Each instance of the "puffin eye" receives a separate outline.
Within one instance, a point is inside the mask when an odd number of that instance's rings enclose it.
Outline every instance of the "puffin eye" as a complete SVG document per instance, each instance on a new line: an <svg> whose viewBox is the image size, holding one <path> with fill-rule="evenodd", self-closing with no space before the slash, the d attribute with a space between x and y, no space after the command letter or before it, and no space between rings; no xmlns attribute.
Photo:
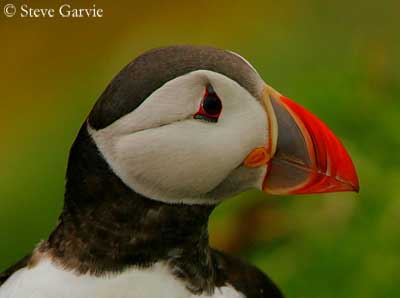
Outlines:
<svg viewBox="0 0 400 298"><path fill-rule="evenodd" d="M195 119L200 119L211 122L217 122L222 110L222 105L221 101L211 85L207 85L204 96L198 111L194 116Z"/></svg>

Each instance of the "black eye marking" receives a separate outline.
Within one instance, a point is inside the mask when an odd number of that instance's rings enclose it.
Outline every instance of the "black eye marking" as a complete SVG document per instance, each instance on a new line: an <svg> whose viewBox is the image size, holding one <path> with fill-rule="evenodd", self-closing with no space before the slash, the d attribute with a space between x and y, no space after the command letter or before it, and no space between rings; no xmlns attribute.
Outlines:
<svg viewBox="0 0 400 298"><path fill-rule="evenodd" d="M211 84L207 85L203 99L197 112L194 116L195 119L200 119L211 122L217 122L220 115L222 111L222 103L218 96L215 92L212 86Z"/></svg>

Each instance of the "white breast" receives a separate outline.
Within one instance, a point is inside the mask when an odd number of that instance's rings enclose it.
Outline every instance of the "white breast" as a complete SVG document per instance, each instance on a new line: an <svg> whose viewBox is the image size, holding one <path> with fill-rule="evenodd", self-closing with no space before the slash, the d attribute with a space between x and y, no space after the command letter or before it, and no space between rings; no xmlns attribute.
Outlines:
<svg viewBox="0 0 400 298"><path fill-rule="evenodd" d="M200 298L206 296L193 296L185 287L183 283L172 276L164 264L158 263L148 269L132 269L120 274L103 277L98 277L87 275L78 275L70 271L66 271L55 265L49 260L43 260L32 269L25 268L18 271L10 277L0 289L0 298L113 298ZM214 298L244 298L244 296L236 291L231 286L226 286L215 290Z"/></svg>

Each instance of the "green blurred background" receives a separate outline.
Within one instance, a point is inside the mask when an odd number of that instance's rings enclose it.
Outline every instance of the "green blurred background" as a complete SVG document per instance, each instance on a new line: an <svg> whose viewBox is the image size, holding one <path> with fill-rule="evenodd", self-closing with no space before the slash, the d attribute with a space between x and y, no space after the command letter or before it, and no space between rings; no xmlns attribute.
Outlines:
<svg viewBox="0 0 400 298"><path fill-rule="evenodd" d="M149 48L174 44L205 44L232 50L247 58L258 70L267 83L315 113L329 125L345 144L354 160L361 182L361 192L357 194L337 194L291 197L274 197L252 192L226 202L217 209L211 220L211 238L215 246L248 259L259 266L274 279L288 297L300 298L311 297L400 297L400 132L398 126L400 122L400 6L399 1L242 1L222 1L217 4L206 1L189 1L133 3L99 1L92 2L105 11L103 19L28 19L0 17L0 129L1 135L0 160L0 271L34 248L35 244L46 237L55 225L62 206L65 168L69 148L83 120L96 100L113 76L133 58ZM25 1L30 7L58 7L58 1ZM72 1L74 7L91 7L83 2Z"/></svg>

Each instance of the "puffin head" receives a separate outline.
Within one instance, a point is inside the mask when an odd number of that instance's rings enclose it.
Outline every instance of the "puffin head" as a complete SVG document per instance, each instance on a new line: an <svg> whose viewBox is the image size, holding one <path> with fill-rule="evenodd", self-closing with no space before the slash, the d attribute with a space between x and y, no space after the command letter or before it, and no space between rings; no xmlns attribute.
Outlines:
<svg viewBox="0 0 400 298"><path fill-rule="evenodd" d="M242 57L229 51L201 46L172 46L152 50L138 57L124 68L111 82L99 99L86 121L86 128L100 154L114 174L130 189L150 199L167 203L200 204L215 204L227 198L253 188L276 194L298 194L343 191L358 191L358 179L352 162L344 147L327 126L311 113L282 95L267 85L252 66Z"/></svg>

